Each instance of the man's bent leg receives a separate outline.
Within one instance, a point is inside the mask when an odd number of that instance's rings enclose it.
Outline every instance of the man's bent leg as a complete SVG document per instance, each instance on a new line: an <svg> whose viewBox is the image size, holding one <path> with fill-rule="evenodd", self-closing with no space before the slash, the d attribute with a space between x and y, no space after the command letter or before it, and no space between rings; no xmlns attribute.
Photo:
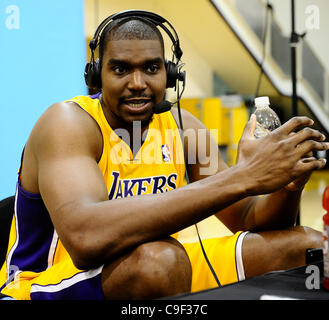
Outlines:
<svg viewBox="0 0 329 320"><path fill-rule="evenodd" d="M191 264L183 246L179 242L172 238L162 240L143 244L139 246L131 252L125 255L109 265L104 266L102 273L102 287L106 299L151 299L168 296L190 291L192 273Z"/></svg>
<svg viewBox="0 0 329 320"><path fill-rule="evenodd" d="M321 232L315 230L307 227L298 226L283 230L271 231L267 231L256 233L248 233L243 240L242 249L242 255L244 267L244 270L246 278L258 275L277 270L285 270L304 265L305 263L305 251L309 248L320 248L322 245L322 236Z"/></svg>

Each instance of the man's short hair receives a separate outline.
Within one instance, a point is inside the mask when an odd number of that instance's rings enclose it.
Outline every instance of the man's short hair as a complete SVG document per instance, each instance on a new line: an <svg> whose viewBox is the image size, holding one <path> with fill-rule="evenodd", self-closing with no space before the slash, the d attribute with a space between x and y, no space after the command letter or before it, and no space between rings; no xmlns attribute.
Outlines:
<svg viewBox="0 0 329 320"><path fill-rule="evenodd" d="M101 66L102 62L107 43L110 41L123 40L159 40L164 54L164 43L162 35L158 28L151 22L145 19L138 17L129 17L127 18L123 18L113 21L105 27L101 35L99 43L99 58Z"/></svg>

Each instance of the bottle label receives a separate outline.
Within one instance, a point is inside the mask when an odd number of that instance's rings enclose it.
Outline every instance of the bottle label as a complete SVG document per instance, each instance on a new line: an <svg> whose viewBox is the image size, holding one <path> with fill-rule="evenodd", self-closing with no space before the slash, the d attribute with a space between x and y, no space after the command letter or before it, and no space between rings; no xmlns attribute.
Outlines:
<svg viewBox="0 0 329 320"><path fill-rule="evenodd" d="M323 259L324 273L324 277L329 278L329 225L324 224L323 235Z"/></svg>

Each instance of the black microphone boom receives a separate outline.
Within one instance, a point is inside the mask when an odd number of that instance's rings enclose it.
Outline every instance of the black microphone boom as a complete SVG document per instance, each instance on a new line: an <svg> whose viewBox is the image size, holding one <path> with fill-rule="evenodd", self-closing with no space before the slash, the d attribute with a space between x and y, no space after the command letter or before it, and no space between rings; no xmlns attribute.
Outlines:
<svg viewBox="0 0 329 320"><path fill-rule="evenodd" d="M165 100L155 105L154 106L153 110L155 114L158 114L169 111L171 108L177 101L173 103L170 102L166 100Z"/></svg>
<svg viewBox="0 0 329 320"><path fill-rule="evenodd" d="M164 100L157 104L153 107L153 110L155 114L158 114L169 111L174 104L179 103L179 102L183 93L185 89L186 72L184 71L178 73L178 80L183 82L183 89L181 93L179 93L179 88L177 84L177 100L174 102L170 102L166 100Z"/></svg>

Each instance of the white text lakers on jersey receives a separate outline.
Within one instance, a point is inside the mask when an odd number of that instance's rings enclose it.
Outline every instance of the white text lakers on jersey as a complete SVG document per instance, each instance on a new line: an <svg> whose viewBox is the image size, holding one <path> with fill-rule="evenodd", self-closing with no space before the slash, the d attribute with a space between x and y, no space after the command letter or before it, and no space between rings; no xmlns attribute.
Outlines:
<svg viewBox="0 0 329 320"><path fill-rule="evenodd" d="M171 190L176 189L177 174L173 173L167 176L163 175L131 179L119 179L120 172L114 171L112 173L113 178L113 182L109 194L109 199L125 198L126 197L137 195L152 193L154 194L166 192ZM151 192L148 192L148 188L151 188Z"/></svg>

